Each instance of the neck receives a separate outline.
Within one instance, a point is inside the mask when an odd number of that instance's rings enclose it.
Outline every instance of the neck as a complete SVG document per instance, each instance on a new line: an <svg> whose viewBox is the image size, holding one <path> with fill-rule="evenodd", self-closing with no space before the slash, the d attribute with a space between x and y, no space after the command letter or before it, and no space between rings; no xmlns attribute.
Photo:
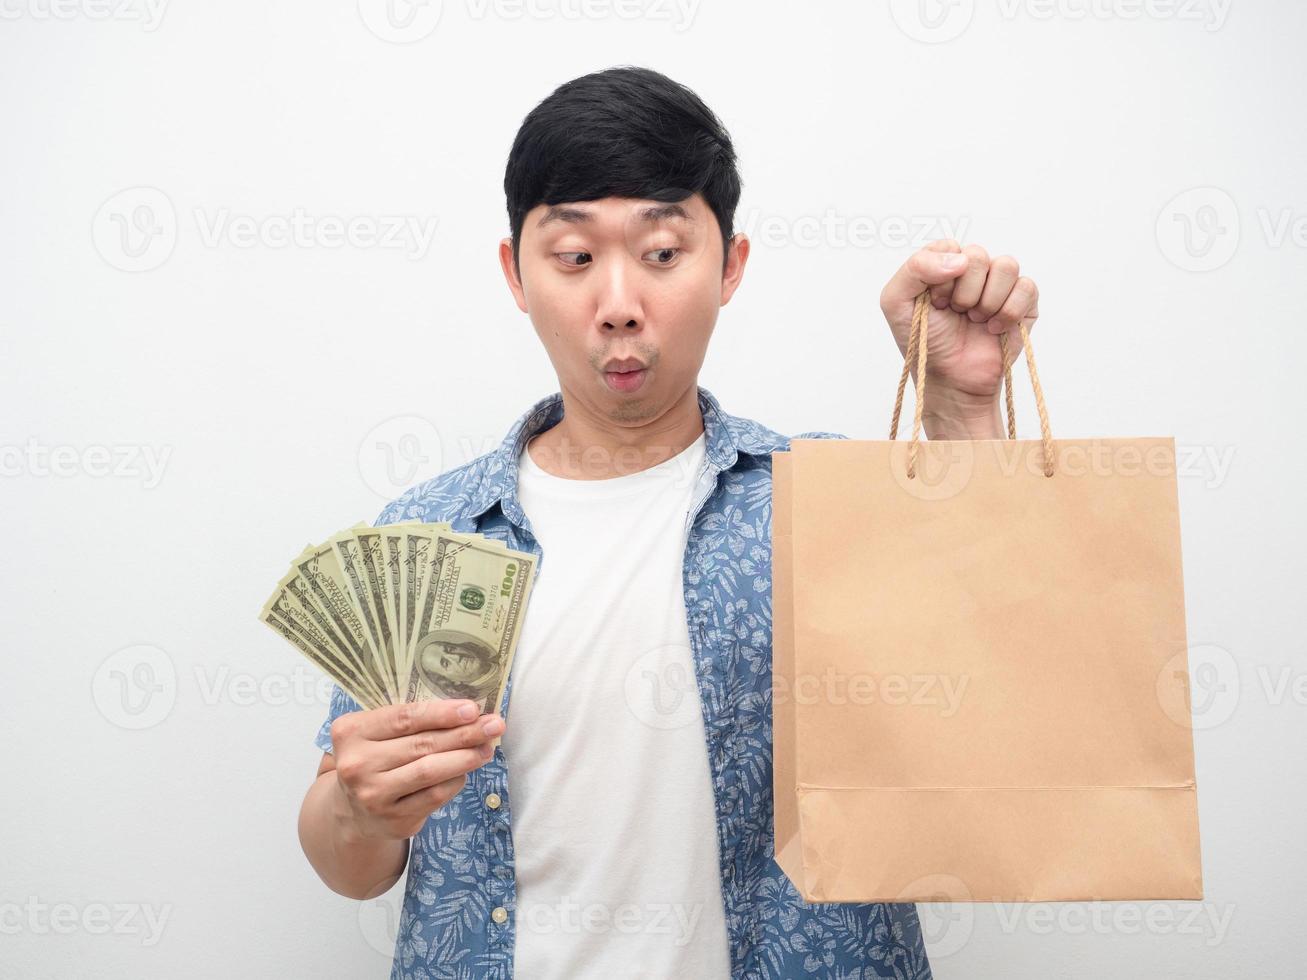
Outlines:
<svg viewBox="0 0 1307 980"><path fill-rule="evenodd" d="M598 413L575 397L564 387L562 393L564 416L558 423L530 440L525 450L539 467L549 474L569 479L593 480L615 478L644 470L676 456L696 440L705 430L699 405L697 383L692 383L680 397L659 414L638 422L620 422Z"/></svg>

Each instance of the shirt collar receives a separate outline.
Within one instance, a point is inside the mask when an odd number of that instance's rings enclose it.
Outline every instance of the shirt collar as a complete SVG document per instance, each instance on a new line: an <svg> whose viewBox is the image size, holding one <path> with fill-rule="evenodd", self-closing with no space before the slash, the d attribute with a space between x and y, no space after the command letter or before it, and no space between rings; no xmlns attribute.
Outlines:
<svg viewBox="0 0 1307 980"><path fill-rule="evenodd" d="M468 517L478 517L496 504L500 505L506 517L519 526L524 522L518 495L518 461L527 442L535 435L557 424L563 418L564 408L561 392L555 392L537 402L514 423L497 449L492 451L485 478L472 495ZM756 424L726 413L711 392L699 385L697 392L705 431L705 465L718 473L736 465L740 453L762 455L784 448L785 439Z"/></svg>

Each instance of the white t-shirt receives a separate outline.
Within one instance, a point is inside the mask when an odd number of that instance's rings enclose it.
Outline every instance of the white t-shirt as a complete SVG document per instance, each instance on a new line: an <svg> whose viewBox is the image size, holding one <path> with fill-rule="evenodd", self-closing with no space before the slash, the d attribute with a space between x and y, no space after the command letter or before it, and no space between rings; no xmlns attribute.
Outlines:
<svg viewBox="0 0 1307 980"><path fill-rule="evenodd" d="M507 761L517 885L515 975L533 980L605 980L625 978L716 980L729 977L729 952L719 874L717 828L704 729L693 667L681 580L686 518L705 452L703 434L680 454L644 471L605 480L571 480L547 474L523 451L519 461L519 499L544 552L516 654L503 750Z"/></svg>

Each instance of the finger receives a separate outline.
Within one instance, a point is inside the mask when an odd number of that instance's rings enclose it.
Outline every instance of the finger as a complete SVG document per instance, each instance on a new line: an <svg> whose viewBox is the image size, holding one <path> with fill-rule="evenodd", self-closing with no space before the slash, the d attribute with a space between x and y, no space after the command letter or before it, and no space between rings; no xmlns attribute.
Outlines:
<svg viewBox="0 0 1307 980"><path fill-rule="evenodd" d="M1010 330L1015 330L1022 319L1026 319L1028 330L1033 328L1034 320L1038 318L1038 287L1030 277L1021 276L1014 284L1005 303L987 323L990 332L995 334Z"/></svg>
<svg viewBox="0 0 1307 980"><path fill-rule="evenodd" d="M957 279L949 279L943 282L931 285L930 289L932 305L938 310L947 308ZM962 251L960 243L955 239L938 239L926 245L927 250L956 254Z"/></svg>
<svg viewBox="0 0 1307 980"><path fill-rule="evenodd" d="M448 729L434 729L377 743L372 757L376 772L395 770L424 756L466 748L476 748L504 730L504 720L498 715L486 715L472 722Z"/></svg>
<svg viewBox="0 0 1307 980"><path fill-rule="evenodd" d="M461 791L466 783L466 773L425 788L395 801L394 807L395 815L401 818L411 819L428 814L443 806Z"/></svg>
<svg viewBox="0 0 1307 980"><path fill-rule="evenodd" d="M425 756L397 769L378 775L378 785L381 798L393 801L471 771L486 763L494 754L473 748L449 751Z"/></svg>
<svg viewBox="0 0 1307 980"><path fill-rule="evenodd" d="M917 296L928 287L953 280L967 268L965 253L936 250L926 247L915 252L896 272L884 288L880 300L882 309L888 316L906 306L910 307Z"/></svg>
<svg viewBox="0 0 1307 980"><path fill-rule="evenodd" d="M965 272L956 283L951 297L950 306L956 312L965 313L979 301L988 272L990 261L987 251L979 245L970 244L963 247L963 252L968 258L968 264Z"/></svg>
<svg viewBox="0 0 1307 980"><path fill-rule="evenodd" d="M399 738L433 729L453 728L476 719L479 714L478 706L470 700L456 699L439 699L427 701L395 704L360 713L357 733L363 737L373 741Z"/></svg>
<svg viewBox="0 0 1307 980"><path fill-rule="evenodd" d="M973 323L985 322L1002 307L1019 275L1019 265L1016 259L1010 256L1001 256L992 259L987 277L979 300L968 312L968 317Z"/></svg>

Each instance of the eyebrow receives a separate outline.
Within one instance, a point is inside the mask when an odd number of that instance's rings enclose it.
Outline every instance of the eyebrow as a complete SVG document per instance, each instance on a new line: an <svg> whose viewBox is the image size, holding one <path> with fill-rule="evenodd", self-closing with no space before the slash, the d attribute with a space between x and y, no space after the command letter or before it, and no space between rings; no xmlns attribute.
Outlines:
<svg viewBox="0 0 1307 980"><path fill-rule="evenodd" d="M589 209L566 205L557 205L550 207L537 223L538 229L553 221L561 221L573 224L581 224L593 221L596 213ZM638 219L644 222L654 222L676 218L692 223L695 221L681 205L675 203L646 206L637 213Z"/></svg>

